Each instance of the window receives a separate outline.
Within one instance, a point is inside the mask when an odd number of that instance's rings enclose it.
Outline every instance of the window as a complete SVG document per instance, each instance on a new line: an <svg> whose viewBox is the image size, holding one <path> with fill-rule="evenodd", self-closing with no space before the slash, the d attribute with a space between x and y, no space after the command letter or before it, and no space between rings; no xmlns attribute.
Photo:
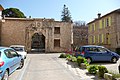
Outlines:
<svg viewBox="0 0 120 80"><path fill-rule="evenodd" d="M98 36L98 40L97 38L99 44L99 34Z"/></svg>
<svg viewBox="0 0 120 80"><path fill-rule="evenodd" d="M92 26L92 31L95 31L95 23L93 23Z"/></svg>
<svg viewBox="0 0 120 80"><path fill-rule="evenodd" d="M92 31L92 25L90 25L90 31Z"/></svg>
<svg viewBox="0 0 120 80"><path fill-rule="evenodd" d="M98 51L96 47L88 47L87 46L86 51L91 52L97 52Z"/></svg>
<svg viewBox="0 0 120 80"><path fill-rule="evenodd" d="M96 30L96 26L94 22L93 26L94 24L94 32Z"/></svg>
<svg viewBox="0 0 120 80"><path fill-rule="evenodd" d="M97 42L96 41L96 37L94 35L93 37L93 43Z"/></svg>
<svg viewBox="0 0 120 80"><path fill-rule="evenodd" d="M104 34L102 34L102 43L104 43Z"/></svg>
<svg viewBox="0 0 120 80"><path fill-rule="evenodd" d="M54 42L54 47L60 47L60 39L55 39Z"/></svg>
<svg viewBox="0 0 120 80"><path fill-rule="evenodd" d="M102 29L102 20L100 20L99 23L99 29Z"/></svg>
<svg viewBox="0 0 120 80"><path fill-rule="evenodd" d="M106 27L110 26L109 25L109 19L107 17L106 22Z"/></svg>
<svg viewBox="0 0 120 80"><path fill-rule="evenodd" d="M85 51L85 47L82 47L78 48L78 51L83 52Z"/></svg>
<svg viewBox="0 0 120 80"><path fill-rule="evenodd" d="M107 52L107 49L100 47L98 48L98 52Z"/></svg>
<svg viewBox="0 0 120 80"><path fill-rule="evenodd" d="M4 51L6 56L9 58L12 58L17 56L18 54L13 50L9 49Z"/></svg>
<svg viewBox="0 0 120 80"><path fill-rule="evenodd" d="M110 34L108 33L106 33L106 44L110 44Z"/></svg>
<svg viewBox="0 0 120 80"><path fill-rule="evenodd" d="M13 50L11 49L9 50L12 56L15 57L19 55Z"/></svg>
<svg viewBox="0 0 120 80"><path fill-rule="evenodd" d="M102 21L102 26L104 29L104 18Z"/></svg>
<svg viewBox="0 0 120 80"><path fill-rule="evenodd" d="M93 45L94 41L94 36L90 36L92 37L92 41L91 41Z"/></svg>
<svg viewBox="0 0 120 80"><path fill-rule="evenodd" d="M60 34L60 27L54 27L54 34Z"/></svg>
<svg viewBox="0 0 120 80"><path fill-rule="evenodd" d="M5 54L8 58L12 58L12 56L9 50L5 50L4 52Z"/></svg>
<svg viewBox="0 0 120 80"><path fill-rule="evenodd" d="M92 44L92 37L90 35L88 38L89 44Z"/></svg>
<svg viewBox="0 0 120 80"><path fill-rule="evenodd" d="M17 51L24 51L24 47L10 47Z"/></svg>
<svg viewBox="0 0 120 80"><path fill-rule="evenodd" d="M109 18L109 25L110 27L112 23L111 18L110 16Z"/></svg>
<svg viewBox="0 0 120 80"><path fill-rule="evenodd" d="M104 29L106 26L106 20L104 18Z"/></svg>
<svg viewBox="0 0 120 80"><path fill-rule="evenodd" d="M102 43L102 36L103 35L99 34L99 43Z"/></svg>

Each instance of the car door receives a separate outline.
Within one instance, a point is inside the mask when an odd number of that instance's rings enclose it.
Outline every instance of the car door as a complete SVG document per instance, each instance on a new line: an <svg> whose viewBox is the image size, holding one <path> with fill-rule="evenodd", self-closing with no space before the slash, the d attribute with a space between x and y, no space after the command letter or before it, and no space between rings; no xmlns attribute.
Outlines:
<svg viewBox="0 0 120 80"><path fill-rule="evenodd" d="M10 52L9 49L6 49L4 52L6 56L6 64L7 68L11 69L9 71L10 73L14 71L14 67L13 64L14 66L13 57Z"/></svg>
<svg viewBox="0 0 120 80"><path fill-rule="evenodd" d="M111 58L111 53L108 52L107 49L103 48L104 47L100 47L99 46L98 51L100 57L100 61L109 61Z"/></svg>
<svg viewBox="0 0 120 80"><path fill-rule="evenodd" d="M15 70L19 67L20 63L20 58L17 53L17 52L11 49L9 49L10 52L12 56L12 58L13 62L12 60L13 66L13 70Z"/></svg>
<svg viewBox="0 0 120 80"><path fill-rule="evenodd" d="M100 55L96 47L88 47L86 48L86 52L85 56L88 57L92 58L93 61L99 61L100 60L100 56L98 55Z"/></svg>

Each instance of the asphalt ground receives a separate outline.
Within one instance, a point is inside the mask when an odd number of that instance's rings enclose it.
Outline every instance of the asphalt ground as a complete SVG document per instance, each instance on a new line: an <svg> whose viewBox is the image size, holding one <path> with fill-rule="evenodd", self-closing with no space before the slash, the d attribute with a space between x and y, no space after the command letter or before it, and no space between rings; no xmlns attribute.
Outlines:
<svg viewBox="0 0 120 80"><path fill-rule="evenodd" d="M52 53L48 54L42 53L31 53L33 54L28 54L26 60L25 59L25 64L23 68L18 70L17 70L10 75L10 79L8 80L103 80L105 79L100 79L96 76L88 74L87 75L87 70L85 69L81 69L75 64L69 62L65 59L58 58L58 55L59 57L60 53ZM119 62L118 60L118 63L115 64L111 63L91 63L94 64L104 65L110 70L118 71L117 67Z"/></svg>

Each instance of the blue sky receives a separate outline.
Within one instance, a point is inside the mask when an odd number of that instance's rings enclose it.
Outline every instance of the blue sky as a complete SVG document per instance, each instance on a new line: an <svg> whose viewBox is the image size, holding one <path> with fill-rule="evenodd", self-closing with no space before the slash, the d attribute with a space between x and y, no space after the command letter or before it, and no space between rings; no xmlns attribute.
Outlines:
<svg viewBox="0 0 120 80"><path fill-rule="evenodd" d="M63 9L63 5L66 4L66 5L70 11L72 18L73 21L79 21L77 20L86 21L86 23L87 23L93 20L97 17L97 13L102 13L100 14L104 15L116 9L120 8L120 0L0 0L0 3L5 9L8 8L12 7L20 9L27 17L32 16L32 18L54 18L56 20L61 20L61 13Z"/></svg>

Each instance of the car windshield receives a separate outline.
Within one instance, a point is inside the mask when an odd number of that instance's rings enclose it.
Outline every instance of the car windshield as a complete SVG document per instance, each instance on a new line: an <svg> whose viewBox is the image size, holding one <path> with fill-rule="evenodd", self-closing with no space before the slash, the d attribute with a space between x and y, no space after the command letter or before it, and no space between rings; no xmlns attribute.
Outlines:
<svg viewBox="0 0 120 80"><path fill-rule="evenodd" d="M22 47L10 47L17 51L24 51L24 48Z"/></svg>

